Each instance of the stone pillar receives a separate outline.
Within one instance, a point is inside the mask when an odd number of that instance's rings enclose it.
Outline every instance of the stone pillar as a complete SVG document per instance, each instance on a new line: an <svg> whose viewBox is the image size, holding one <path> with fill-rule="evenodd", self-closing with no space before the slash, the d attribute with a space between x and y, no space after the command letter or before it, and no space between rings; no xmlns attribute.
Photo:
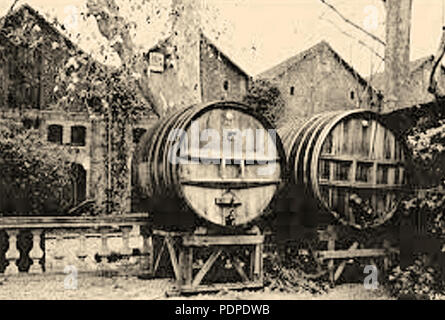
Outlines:
<svg viewBox="0 0 445 320"><path fill-rule="evenodd" d="M66 145L71 143L71 125L66 123L63 123L63 129L62 142L65 146Z"/></svg>

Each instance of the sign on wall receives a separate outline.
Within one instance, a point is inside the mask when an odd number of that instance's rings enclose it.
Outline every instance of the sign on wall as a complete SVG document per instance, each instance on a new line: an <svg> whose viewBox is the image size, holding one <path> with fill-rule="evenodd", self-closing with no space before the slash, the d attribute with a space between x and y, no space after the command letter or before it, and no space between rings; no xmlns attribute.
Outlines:
<svg viewBox="0 0 445 320"><path fill-rule="evenodd" d="M164 70L164 56L162 53L156 52L150 52L149 54L149 58L150 70L154 72L163 72Z"/></svg>

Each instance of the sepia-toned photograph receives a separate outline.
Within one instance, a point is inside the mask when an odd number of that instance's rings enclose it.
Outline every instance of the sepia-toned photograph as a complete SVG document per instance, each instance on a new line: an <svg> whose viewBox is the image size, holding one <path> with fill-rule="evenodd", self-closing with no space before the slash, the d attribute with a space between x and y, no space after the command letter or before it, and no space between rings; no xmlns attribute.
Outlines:
<svg viewBox="0 0 445 320"><path fill-rule="evenodd" d="M166 312L172 316L205 318L235 316L273 316L278 309L273 300L445 300L445 44L445 0L2 0L0 4L0 300L171 300ZM199 303L216 299L217 304Z"/></svg>

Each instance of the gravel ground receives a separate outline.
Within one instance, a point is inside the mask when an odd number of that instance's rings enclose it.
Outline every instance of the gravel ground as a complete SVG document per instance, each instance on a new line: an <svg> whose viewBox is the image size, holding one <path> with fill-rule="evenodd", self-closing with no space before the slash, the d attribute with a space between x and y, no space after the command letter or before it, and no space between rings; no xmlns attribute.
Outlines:
<svg viewBox="0 0 445 320"><path fill-rule="evenodd" d="M279 300L290 299L301 299L305 300L318 299L364 299L369 300L390 298L383 290L367 290L360 284L349 284L337 286L324 294L316 295L306 292L295 294L264 290L250 291L236 291L220 292L212 294L201 294L184 297L168 297L165 293L173 287L172 279L158 279L144 280L133 277L116 276L112 277L103 277L79 274L77 282L77 289L65 289L65 283L66 275L29 275L5 277L0 277L0 299L125 299L199 299L216 299L220 300L231 299L243 300L256 299Z"/></svg>

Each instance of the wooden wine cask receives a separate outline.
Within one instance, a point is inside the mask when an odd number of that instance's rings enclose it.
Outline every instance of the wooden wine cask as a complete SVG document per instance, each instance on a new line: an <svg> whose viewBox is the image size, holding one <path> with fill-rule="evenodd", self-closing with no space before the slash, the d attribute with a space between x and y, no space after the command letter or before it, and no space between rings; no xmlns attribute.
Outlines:
<svg viewBox="0 0 445 320"><path fill-rule="evenodd" d="M162 119L147 132L143 136L136 150L133 170L136 174L135 183L145 201L142 201L142 210L152 212L156 223L165 226L188 227L196 225L197 220L220 226L238 226L245 225L261 216L266 207L270 204L281 184L284 165L284 150L274 129L268 121L243 104L232 102L216 102L208 104L193 106L174 113Z"/></svg>
<svg viewBox="0 0 445 320"><path fill-rule="evenodd" d="M278 130L286 152L288 176L291 184L302 186L305 194L309 194L321 204L323 208L344 224L361 229L381 225L392 217L400 200L400 194L403 190L406 183L406 148L402 141L398 140L392 131L379 120L378 114L365 110L329 112L318 114L308 119L294 119Z"/></svg>

